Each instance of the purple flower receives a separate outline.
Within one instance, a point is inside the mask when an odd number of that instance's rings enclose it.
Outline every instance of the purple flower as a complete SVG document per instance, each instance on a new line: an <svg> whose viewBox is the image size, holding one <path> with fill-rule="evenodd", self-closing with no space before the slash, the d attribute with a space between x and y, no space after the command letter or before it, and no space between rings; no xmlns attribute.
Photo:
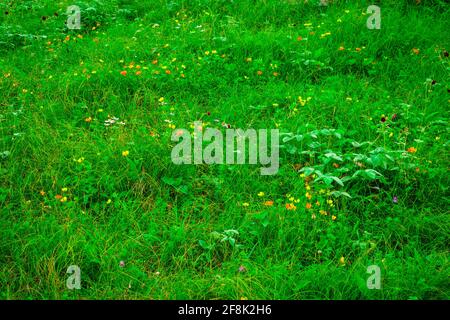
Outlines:
<svg viewBox="0 0 450 320"><path fill-rule="evenodd" d="M246 272L247 270L242 264L239 268L239 272Z"/></svg>
<svg viewBox="0 0 450 320"><path fill-rule="evenodd" d="M399 197L395 196L393 198L393 203L398 203L398 198Z"/></svg>

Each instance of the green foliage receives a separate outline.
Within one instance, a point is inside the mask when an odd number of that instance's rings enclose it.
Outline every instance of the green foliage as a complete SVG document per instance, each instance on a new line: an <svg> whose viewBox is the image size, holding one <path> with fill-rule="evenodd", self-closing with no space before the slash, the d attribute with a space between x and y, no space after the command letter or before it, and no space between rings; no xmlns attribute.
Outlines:
<svg viewBox="0 0 450 320"><path fill-rule="evenodd" d="M446 0L381 1L381 30L366 29L368 1L335 1L324 8L315 1L276 0L254 1L127 1L28 1L0 2L0 250L0 299L448 299L449 200L448 195L450 41L448 37L450 9ZM256 165L175 165L170 159L173 129L193 129L193 122L201 120L206 128L280 129L280 169L275 176L262 176ZM65 26L69 4L81 7L81 30L70 30ZM71 264L81 267L81 290L66 289L67 269ZM381 290L367 289L367 266L379 265L382 279Z"/></svg>

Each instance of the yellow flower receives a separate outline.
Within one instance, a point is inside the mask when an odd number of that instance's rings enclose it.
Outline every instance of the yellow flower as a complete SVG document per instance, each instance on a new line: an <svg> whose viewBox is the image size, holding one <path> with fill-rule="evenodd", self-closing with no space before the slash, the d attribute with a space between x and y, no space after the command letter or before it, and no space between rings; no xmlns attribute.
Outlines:
<svg viewBox="0 0 450 320"><path fill-rule="evenodd" d="M329 199L328 198L327 203L328 205L332 206L333 204L333 200Z"/></svg>
<svg viewBox="0 0 450 320"><path fill-rule="evenodd" d="M270 200L269 201L265 201L264 204L266 206L272 206L274 202Z"/></svg>
<svg viewBox="0 0 450 320"><path fill-rule="evenodd" d="M263 192L259 192L258 195L260 197L262 197L266 194Z"/></svg>
<svg viewBox="0 0 450 320"><path fill-rule="evenodd" d="M129 151L127 150L126 150L122 152L122 156L125 157L127 157L129 155Z"/></svg>
<svg viewBox="0 0 450 320"><path fill-rule="evenodd" d="M311 217L313 220L316 219L316 215L314 214L312 214Z"/></svg>
<svg viewBox="0 0 450 320"><path fill-rule="evenodd" d="M328 214L325 210L321 210L318 212L322 215L327 215Z"/></svg>
<svg viewBox="0 0 450 320"><path fill-rule="evenodd" d="M243 203L242 204L243 207L248 207L249 205L249 203L245 202Z"/></svg>
<svg viewBox="0 0 450 320"><path fill-rule="evenodd" d="M111 198L110 200L109 198L106 203L109 204L112 202Z"/></svg>
<svg viewBox="0 0 450 320"><path fill-rule="evenodd" d="M68 189L65 187L60 190L63 192L67 192Z"/></svg>
<svg viewBox="0 0 450 320"><path fill-rule="evenodd" d="M285 206L287 210L296 210L296 206L295 205L291 203L287 203Z"/></svg>
<svg viewBox="0 0 450 320"><path fill-rule="evenodd" d="M340 264L344 265L345 263L345 258L342 256L339 260Z"/></svg>
<svg viewBox="0 0 450 320"><path fill-rule="evenodd" d="M332 219L333 221L336 220L337 217L334 215L332 215Z"/></svg>
<svg viewBox="0 0 450 320"><path fill-rule="evenodd" d="M310 191L311 189L312 188L308 185L305 186L307 187L305 187L307 191Z"/></svg>
<svg viewBox="0 0 450 320"><path fill-rule="evenodd" d="M313 198L312 197L310 193L308 192L306 192L305 196L309 199Z"/></svg>

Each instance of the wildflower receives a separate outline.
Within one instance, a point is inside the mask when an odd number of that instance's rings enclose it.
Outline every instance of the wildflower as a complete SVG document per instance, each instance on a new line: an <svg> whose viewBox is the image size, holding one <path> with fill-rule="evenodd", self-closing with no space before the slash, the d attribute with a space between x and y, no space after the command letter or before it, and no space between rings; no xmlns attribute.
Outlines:
<svg viewBox="0 0 450 320"><path fill-rule="evenodd" d="M312 214L311 217L311 219L314 219L312 220L316 219L316 215L314 214Z"/></svg>
<svg viewBox="0 0 450 320"><path fill-rule="evenodd" d="M125 263L122 259L119 263L119 265L122 269L125 265Z"/></svg>
<svg viewBox="0 0 450 320"><path fill-rule="evenodd" d="M67 202L67 197L65 196L61 198L60 201L63 202Z"/></svg>
<svg viewBox="0 0 450 320"><path fill-rule="evenodd" d="M85 117L85 122L89 123L93 120L92 119L91 117L87 117L86 119Z"/></svg>
<svg viewBox="0 0 450 320"><path fill-rule="evenodd" d="M123 157L127 157L129 155L129 151L127 150L123 151L122 150L122 155Z"/></svg>
<svg viewBox="0 0 450 320"><path fill-rule="evenodd" d="M384 114L380 117L382 118L379 120L383 123L386 122L386 118Z"/></svg>
<svg viewBox="0 0 450 320"><path fill-rule="evenodd" d="M396 121L398 119L398 115L397 114L393 114L391 118L392 121Z"/></svg>
<svg viewBox="0 0 450 320"><path fill-rule="evenodd" d="M339 164L335 163L333 163L333 167L335 168L339 168L340 167Z"/></svg>
<svg viewBox="0 0 450 320"><path fill-rule="evenodd" d="M328 214L325 210L321 210L318 212L322 215L327 215Z"/></svg>
<svg viewBox="0 0 450 320"><path fill-rule="evenodd" d="M397 204L398 202L398 197L396 196L394 196L392 202L393 200L393 203Z"/></svg>
<svg viewBox="0 0 450 320"><path fill-rule="evenodd" d="M241 265L238 270L240 271L238 272L245 272L248 270L244 267L246 266Z"/></svg>
<svg viewBox="0 0 450 320"><path fill-rule="evenodd" d="M61 189L62 192L66 192L69 190L65 187Z"/></svg>
<svg viewBox="0 0 450 320"><path fill-rule="evenodd" d="M46 194L45 191L41 190L40 192L41 196L44 196Z"/></svg>
<svg viewBox="0 0 450 320"><path fill-rule="evenodd" d="M305 198L311 199L312 197L310 193L308 192L306 192L305 196L307 197Z"/></svg>
<svg viewBox="0 0 450 320"><path fill-rule="evenodd" d="M311 209L312 207L311 203L307 203L306 206L307 209Z"/></svg>
<svg viewBox="0 0 450 320"><path fill-rule="evenodd" d="M341 46L337 49L340 51L344 51L346 49L342 46Z"/></svg>
<svg viewBox="0 0 450 320"><path fill-rule="evenodd" d="M416 48L414 48L413 47L412 52L417 55L420 53L420 50Z"/></svg>
<svg viewBox="0 0 450 320"><path fill-rule="evenodd" d="M408 151L406 152L413 153L417 152L417 149L413 147L410 147L406 150Z"/></svg>
<svg viewBox="0 0 450 320"><path fill-rule="evenodd" d="M302 37L300 36L298 36L297 39L297 41L302 41Z"/></svg>
<svg viewBox="0 0 450 320"><path fill-rule="evenodd" d="M249 203L245 202L243 203L242 204L243 207L248 207L249 205Z"/></svg>
<svg viewBox="0 0 450 320"><path fill-rule="evenodd" d="M252 62L252 58L250 57L249 57L244 60L247 62Z"/></svg>
<svg viewBox="0 0 450 320"><path fill-rule="evenodd" d="M58 200L62 198L62 196L58 194L54 197Z"/></svg>
<svg viewBox="0 0 450 320"><path fill-rule="evenodd" d="M139 75L141 75L142 72L140 71L138 71L134 74Z"/></svg>
<svg viewBox="0 0 450 320"><path fill-rule="evenodd" d="M158 64L158 60L156 59L152 61L153 66L154 65Z"/></svg>
<svg viewBox="0 0 450 320"><path fill-rule="evenodd" d="M107 204L109 204L113 201L110 199L108 199L106 203Z"/></svg>
<svg viewBox="0 0 450 320"><path fill-rule="evenodd" d="M264 192L259 192L258 195L259 197L263 197L265 195Z"/></svg>
<svg viewBox="0 0 450 320"><path fill-rule="evenodd" d="M287 203L285 206L287 210L296 210L296 206L295 205L291 203Z"/></svg>
<svg viewBox="0 0 450 320"><path fill-rule="evenodd" d="M317 205L315 206L320 206L320 202L318 201L317 200L315 204Z"/></svg>
<svg viewBox="0 0 450 320"><path fill-rule="evenodd" d="M334 215L332 215L332 219L333 221L337 219L338 218Z"/></svg>
<svg viewBox="0 0 450 320"><path fill-rule="evenodd" d="M125 71L121 71L120 73L122 76L126 76L127 75L127 71L123 70Z"/></svg>
<svg viewBox="0 0 450 320"><path fill-rule="evenodd" d="M342 265L346 264L345 263L345 259L343 256L339 259L339 263Z"/></svg>
<svg viewBox="0 0 450 320"><path fill-rule="evenodd" d="M329 199L328 198L327 203L328 205L332 206L333 204L333 200Z"/></svg>
<svg viewBox="0 0 450 320"><path fill-rule="evenodd" d="M361 50L361 48L356 48L355 50L358 52L362 51Z"/></svg>
<svg viewBox="0 0 450 320"><path fill-rule="evenodd" d="M274 202L270 200L266 201L264 203L265 206L273 206L273 204Z"/></svg>
<svg viewBox="0 0 450 320"><path fill-rule="evenodd" d="M277 72L273 72L273 76L275 77L279 76L279 73Z"/></svg>
<svg viewBox="0 0 450 320"><path fill-rule="evenodd" d="M260 70L258 70L257 73L258 76L260 76L264 73Z"/></svg>
<svg viewBox="0 0 450 320"><path fill-rule="evenodd" d="M165 73L168 75L172 74L170 73L172 72L168 69L164 71L166 72Z"/></svg>

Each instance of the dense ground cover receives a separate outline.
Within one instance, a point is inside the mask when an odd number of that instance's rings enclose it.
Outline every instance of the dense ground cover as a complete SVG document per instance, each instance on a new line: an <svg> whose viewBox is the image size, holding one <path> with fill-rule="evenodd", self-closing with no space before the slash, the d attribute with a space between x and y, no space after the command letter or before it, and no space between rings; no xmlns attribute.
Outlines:
<svg viewBox="0 0 450 320"><path fill-rule="evenodd" d="M445 1L340 1L321 7L314 1L176 1L1 1L0 11L0 299L449 299L448 129L450 94L450 5ZM171 161L172 132L180 127L193 131L193 121L202 121L204 128L280 129L280 167L276 175L261 176L260 165L176 165ZM81 30L65 28L66 10L71 4L81 7ZM381 29L368 30L366 9L372 3L381 7ZM81 290L69 290L66 286L70 264L81 268ZM370 264L381 269L381 289L370 290L366 284Z"/></svg>

